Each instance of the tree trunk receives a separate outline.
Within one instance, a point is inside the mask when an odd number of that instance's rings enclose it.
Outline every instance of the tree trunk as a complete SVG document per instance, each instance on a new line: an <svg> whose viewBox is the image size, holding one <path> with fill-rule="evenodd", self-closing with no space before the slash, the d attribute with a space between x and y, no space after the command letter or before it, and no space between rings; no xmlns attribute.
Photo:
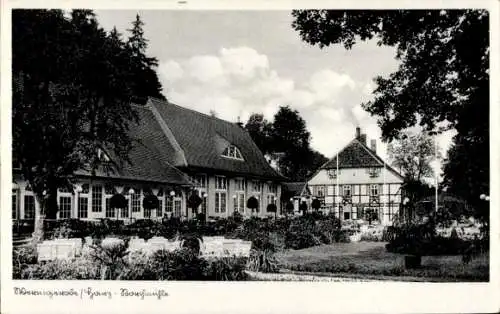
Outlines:
<svg viewBox="0 0 500 314"><path fill-rule="evenodd" d="M36 245L42 241L43 240L44 228L44 209L43 207L45 206L44 197L37 194L35 196L39 206L35 206L35 214L34 227L34 231L32 235L32 244L36 250Z"/></svg>

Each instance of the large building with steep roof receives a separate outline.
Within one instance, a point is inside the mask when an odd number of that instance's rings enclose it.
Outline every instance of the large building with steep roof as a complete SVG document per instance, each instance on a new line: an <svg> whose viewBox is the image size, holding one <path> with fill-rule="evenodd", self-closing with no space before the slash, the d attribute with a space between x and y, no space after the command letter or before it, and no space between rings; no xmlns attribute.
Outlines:
<svg viewBox="0 0 500 314"><path fill-rule="evenodd" d="M322 211L333 212L342 220L352 220L366 218L366 213L374 212L377 220L386 225L390 224L399 214L402 203L402 193L403 177L376 154L376 141L372 140L369 148L366 144L366 134L362 134L358 126L354 139L324 164L320 168L307 182L313 197L322 201Z"/></svg>
<svg viewBox="0 0 500 314"><path fill-rule="evenodd" d="M205 213L207 217L227 217L236 211L246 216L252 215L267 216L267 204L274 203L280 208L281 183L285 179L271 167L249 135L240 125L184 108L163 100L149 99L145 106L134 106L140 119L138 124L131 123L129 133L133 143L129 156L130 162L125 164L114 172L105 171L105 167L98 169L93 176L83 170L75 174L79 180L74 191L60 190L57 197L59 209L57 214L58 218L97 219L101 218L122 219L162 218L166 215L189 219L194 215L187 205L187 199L193 193L198 194L202 200L199 211ZM12 214L14 219L23 220L33 220L36 206L39 206L28 184L22 177L20 169L13 169ZM124 196L128 206L120 209L110 208L111 198L118 193ZM152 195L158 199L159 206L154 209L144 209L144 198ZM253 213L246 207L247 201L252 196L258 199L259 206L258 211ZM99 152L105 160L111 157L104 152Z"/></svg>

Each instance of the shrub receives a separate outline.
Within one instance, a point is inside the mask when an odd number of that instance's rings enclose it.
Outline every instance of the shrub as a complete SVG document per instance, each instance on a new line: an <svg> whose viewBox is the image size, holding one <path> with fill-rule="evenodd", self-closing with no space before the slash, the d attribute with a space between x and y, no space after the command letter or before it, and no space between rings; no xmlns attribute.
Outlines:
<svg viewBox="0 0 500 314"><path fill-rule="evenodd" d="M278 262L275 256L273 251L269 250L260 250L252 249L248 262L248 269L252 271L258 271L268 273L273 273L278 272L279 268L278 266Z"/></svg>
<svg viewBox="0 0 500 314"><path fill-rule="evenodd" d="M152 258L152 265L157 271L157 280L204 280L203 275L207 265L206 260L199 258L197 254L187 249L181 249L172 252L161 250L155 253Z"/></svg>
<svg viewBox="0 0 500 314"><path fill-rule="evenodd" d="M444 255L458 255L463 253L469 246L469 242L456 237L448 237L438 236L435 234L435 230L432 224L422 224L418 225L407 225L396 228L388 229L391 233L390 240L386 247L389 252L421 256Z"/></svg>
<svg viewBox="0 0 500 314"><path fill-rule="evenodd" d="M32 246L27 246L25 247L13 248L13 279L22 279L22 271L29 266L37 263L37 256L35 251Z"/></svg>
<svg viewBox="0 0 500 314"><path fill-rule="evenodd" d="M117 238L104 238L99 245L92 245L88 254L88 259L101 269L101 279L115 279L119 277L126 263L124 259L129 252L127 250L127 244L124 240Z"/></svg>
<svg viewBox="0 0 500 314"><path fill-rule="evenodd" d="M208 261L208 265L204 271L204 280L233 281L247 280L247 274L245 273L247 258L239 257L221 257L223 258L212 259Z"/></svg>
<svg viewBox="0 0 500 314"><path fill-rule="evenodd" d="M89 221L85 221L78 219L63 219L65 220L60 220L48 222L47 223L45 231L46 238L83 238L92 235L93 231L98 228L98 224Z"/></svg>
<svg viewBox="0 0 500 314"><path fill-rule="evenodd" d="M96 264L89 260L84 258L76 258L78 259L66 260L56 260L44 263L28 265L21 271L21 279L32 279L55 280L95 280L101 278L100 267Z"/></svg>

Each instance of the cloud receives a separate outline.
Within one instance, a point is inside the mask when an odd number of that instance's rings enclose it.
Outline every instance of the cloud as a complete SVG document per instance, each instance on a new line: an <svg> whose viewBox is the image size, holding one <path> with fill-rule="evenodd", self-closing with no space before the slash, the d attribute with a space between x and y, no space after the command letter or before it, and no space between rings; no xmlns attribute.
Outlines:
<svg viewBox="0 0 500 314"><path fill-rule="evenodd" d="M222 65L220 59L214 56L197 56L190 58L186 65L187 71L191 77L196 79L202 83L206 83L214 80L222 78L224 73Z"/></svg>
<svg viewBox="0 0 500 314"><path fill-rule="evenodd" d="M252 48L246 47L239 47L235 48L222 48L220 52L220 59L227 74L250 79L265 72L269 67L269 62L267 56L260 54Z"/></svg>
<svg viewBox="0 0 500 314"><path fill-rule="evenodd" d="M370 97L367 93L372 90L369 82L357 81L346 73L341 73L329 68L312 69L305 82L298 83L291 78L283 77L273 69L267 56L250 47L221 48L215 55L197 55L186 59L170 60L160 64L159 74L166 91L166 98L175 103L205 113L214 110L220 118L231 121L239 120L245 122L252 113L262 113L270 121L281 105L287 105L298 111L305 120L312 137L311 144L313 148L330 157L339 149L353 139L356 125L365 128L370 139L380 135L374 119L361 108L360 103Z"/></svg>
<svg viewBox="0 0 500 314"><path fill-rule="evenodd" d="M159 74L159 76L165 78L169 81L172 82L177 80L183 77L184 75L184 71L178 62L171 60L168 61L164 63L160 63L158 70Z"/></svg>

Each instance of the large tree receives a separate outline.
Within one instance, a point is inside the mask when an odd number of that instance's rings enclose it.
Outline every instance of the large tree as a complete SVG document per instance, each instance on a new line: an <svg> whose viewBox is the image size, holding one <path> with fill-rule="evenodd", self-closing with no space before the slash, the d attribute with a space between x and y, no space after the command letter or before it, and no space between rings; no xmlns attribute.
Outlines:
<svg viewBox="0 0 500 314"><path fill-rule="evenodd" d="M158 61L156 58L147 56L146 52L148 45L148 41L145 37L143 28L145 24L137 13L136 18L132 23L132 28L128 30L131 36L128 38L127 45L133 62L131 63L133 72L136 77L133 87L134 98L135 102L144 103L149 95L160 99L165 99L162 93L162 87L160 83L155 69L158 65Z"/></svg>
<svg viewBox="0 0 500 314"><path fill-rule="evenodd" d="M293 180L304 180L308 174L307 165L307 158L303 158L310 152L310 134L306 127L305 120L299 114L297 110L293 110L287 106L280 106L279 111L275 114L271 134L271 138L272 148L274 152L282 153L278 163L281 173Z"/></svg>
<svg viewBox="0 0 500 314"><path fill-rule="evenodd" d="M135 76L129 67L135 61L115 30L109 34L100 27L92 11L75 9L67 19L61 10L14 10L12 19L13 91L12 123L13 129L13 157L20 162L23 176L30 185L41 208L37 208L35 215L35 229L34 240L38 242L43 232L43 216L54 218L57 211L57 188L73 188L74 175L77 170L87 170L93 173L105 163L111 171L128 161L128 153L132 144L128 134L129 123L137 123L137 117L131 105ZM104 152L110 160L104 160L99 152Z"/></svg>
<svg viewBox="0 0 500 314"><path fill-rule="evenodd" d="M305 120L299 115L298 111L294 110L287 106L281 106L274 117L274 121L267 121L262 114L252 114L244 127L248 132L259 148L267 157L277 164L280 172L293 181L304 181L328 160L324 155L310 147L310 134L307 128Z"/></svg>
<svg viewBox="0 0 500 314"><path fill-rule="evenodd" d="M441 154L435 145L435 141L432 137L425 133L417 133L405 131L397 138L388 144L388 152L389 158L393 166L397 168L404 177L405 188L406 196L411 200L409 204L413 204L424 196L429 196L430 188L424 179L430 179L436 175L431 166L431 162L441 158Z"/></svg>
<svg viewBox="0 0 500 314"><path fill-rule="evenodd" d="M244 127L252 138L258 147L262 152L265 155L272 152L271 135L272 128L272 124L264 118L263 114L257 113L253 113L249 118L247 122Z"/></svg>
<svg viewBox="0 0 500 314"><path fill-rule="evenodd" d="M456 129L458 134L454 139L455 148L450 154L447 165L444 170L450 190L460 192L469 200L477 199L479 191L475 189L466 190L467 185L480 186L483 193L488 193L489 187L489 15L486 10L388 10L369 11L299 10L293 12L293 28L299 32L303 40L321 48L334 44L343 44L346 49L351 49L358 40L376 40L377 44L396 47L396 59L400 61L399 70L387 76L374 78L377 86L374 92L374 100L362 105L371 114L376 116L384 138L390 140L396 137L400 131L417 124L428 130ZM469 167L470 163L475 163L476 172L464 178L463 173L455 170ZM474 160L462 157L472 151L479 153Z"/></svg>
<svg viewBox="0 0 500 314"><path fill-rule="evenodd" d="M440 158L440 154L439 150L436 150L434 139L425 133L421 133L403 132L399 138L388 144L388 154L392 164L395 167L403 174L406 180L411 181L421 181L426 178L430 178L435 175L431 165L432 161Z"/></svg>

